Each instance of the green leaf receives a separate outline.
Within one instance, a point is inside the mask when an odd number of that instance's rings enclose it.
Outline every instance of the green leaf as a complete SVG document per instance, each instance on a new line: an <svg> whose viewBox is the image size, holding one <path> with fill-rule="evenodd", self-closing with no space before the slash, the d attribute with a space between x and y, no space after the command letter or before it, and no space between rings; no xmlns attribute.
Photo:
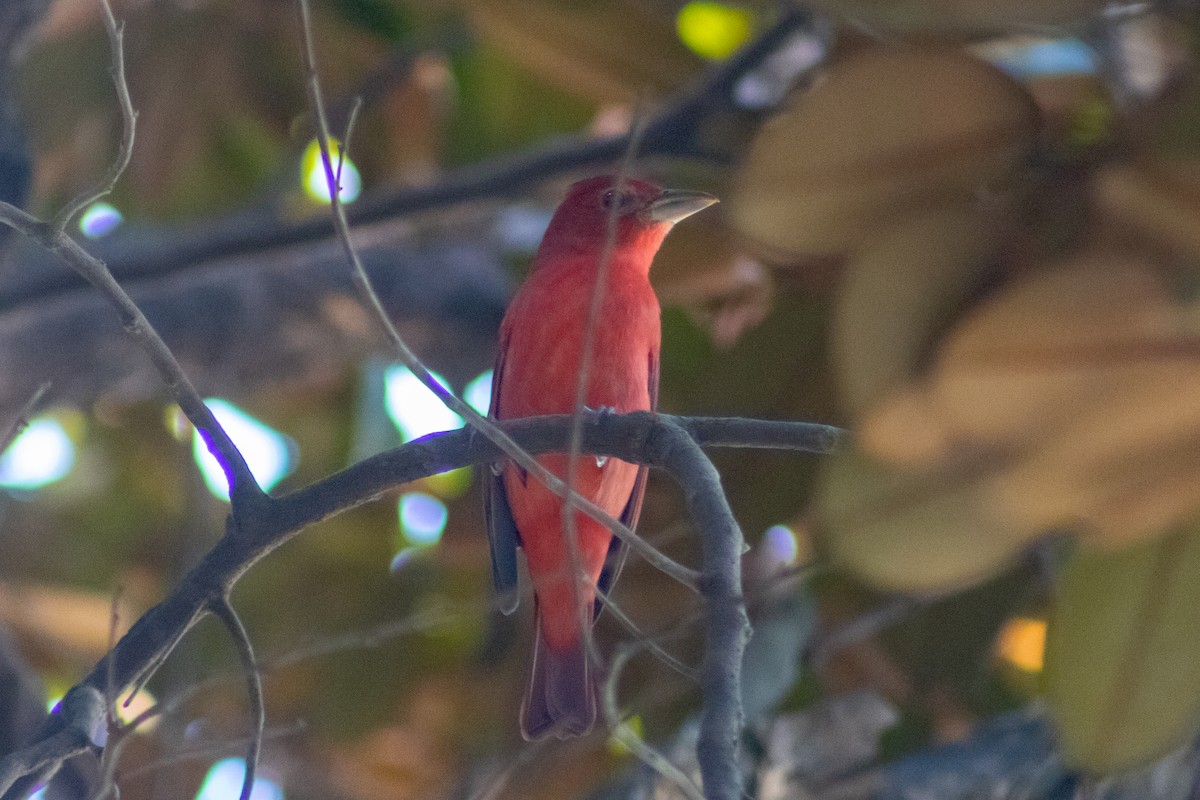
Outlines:
<svg viewBox="0 0 1200 800"><path fill-rule="evenodd" d="M1200 707L1200 519L1168 535L1115 552L1077 550L1065 569L1057 607L1048 632L1045 681L1052 714L1059 727L1065 757L1070 765L1094 773L1105 773L1141 764L1167 752L1194 732Z"/></svg>
<svg viewBox="0 0 1200 800"><path fill-rule="evenodd" d="M1002 570L1036 533L1022 526L991 499L979 474L953 465L937 472L917 473L885 465L848 446L827 459L814 503L817 524L835 562L849 569L871 585L884 590L919 592L955 589L978 583Z"/></svg>

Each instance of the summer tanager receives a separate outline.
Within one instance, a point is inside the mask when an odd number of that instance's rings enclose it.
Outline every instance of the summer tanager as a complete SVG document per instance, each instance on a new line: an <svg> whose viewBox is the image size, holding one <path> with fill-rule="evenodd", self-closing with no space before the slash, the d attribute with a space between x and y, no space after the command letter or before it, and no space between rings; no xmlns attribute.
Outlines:
<svg viewBox="0 0 1200 800"><path fill-rule="evenodd" d="M646 182L602 176L574 183L551 220L534 261L531 274L510 305L501 326L499 353L494 373L490 417L502 419L573 412L594 287L602 262L607 261L603 300L595 326L584 406L592 411L611 410L620 413L657 408L660 340L660 307L648 277L652 259L673 224L717 201L704 193L666 190ZM485 502L495 584L501 607L508 614L516 607L517 587L516 546L523 548L534 591L537 626L530 676L521 712L521 731L527 740L553 734L561 738L587 733L596 719L596 697L587 648L597 587L605 592L619 567L620 544L606 527L581 512L574 513L578 573L564 535L563 500L515 464L507 461L485 485ZM637 523L645 488L646 468L619 460L580 456L574 472L575 490L632 529ZM568 456L548 455L537 458L549 471L566 480Z"/></svg>

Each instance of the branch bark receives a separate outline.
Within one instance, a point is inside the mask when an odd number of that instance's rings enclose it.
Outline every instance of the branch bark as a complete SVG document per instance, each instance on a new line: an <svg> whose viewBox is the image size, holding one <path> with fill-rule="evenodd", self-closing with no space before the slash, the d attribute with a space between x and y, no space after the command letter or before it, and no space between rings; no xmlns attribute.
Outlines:
<svg viewBox="0 0 1200 800"><path fill-rule="evenodd" d="M702 539L703 567L701 583L710 629L702 681L705 697L702 743L706 795L712 800L736 800L742 792L735 753L741 723L738 684L742 648L748 629L740 588L741 535L720 486L719 477L700 447L751 447L827 453L835 447L841 431L830 426L808 423L716 418L687 418L641 412L627 415L597 415L584 421L582 451L662 468L683 484L687 505ZM497 446L471 428L433 434L361 462L295 493L254 504L248 513L217 542L168 597L144 614L116 645L66 697L63 708L91 708L75 699L100 696L112 686L118 693L145 680L193 625L210 610L211 598L226 596L236 581L258 561L310 525L378 497L384 491L427 476L474 464L488 464L504 456ZM32 766L43 769L88 748L77 733L104 722L103 702L96 704L94 721L79 713L51 715L33 745L0 759L0 799L17 800L9 790ZM500 426L523 449L534 454L565 451L569 445L570 415L509 421Z"/></svg>

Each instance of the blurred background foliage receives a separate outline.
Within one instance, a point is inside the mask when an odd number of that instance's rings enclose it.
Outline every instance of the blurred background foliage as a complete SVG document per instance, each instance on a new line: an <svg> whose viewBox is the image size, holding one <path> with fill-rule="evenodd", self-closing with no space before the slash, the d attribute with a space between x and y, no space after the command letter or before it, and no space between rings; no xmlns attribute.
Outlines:
<svg viewBox="0 0 1200 800"><path fill-rule="evenodd" d="M1113 5L1090 0L819 0L810 21L734 87L728 105L746 113L704 120L701 149L640 160L636 171L669 184L711 190L726 202L672 234L652 274L665 309L661 407L668 412L814 420L848 426L854 438L833 457L723 453L714 457L747 538L747 597L758 632L746 656L749 792L760 797L1069 797L1077 782L1158 761L1157 797L1188 797L1200 688L1198 570L1200 178L1195 3ZM78 236L121 271L244 448L263 483L286 492L426 432L460 425L392 364L329 242L276 247L270 231L327 213L313 153L296 14L292 0L121 0L130 88L139 117L133 162L111 197L82 217ZM265 667L268 733L260 792L266 798L673 797L601 733L569 743L522 744L515 725L531 625L493 613L477 480L466 470L421 482L315 527L252 570L233 595ZM119 630L165 594L221 532L227 508L184 424L101 308L58 268L11 238L0 274L0 358L13 386L1 391L6 425L28 395L15 386L53 380L40 413L0 462L0 623L14 641L8 669L39 679L50 702L105 653L115 606ZM317 0L315 33L334 130L345 131L359 97L343 188L350 206L383 191L426 186L481 162L625 131L637 114L651 114L793 8L764 0ZM549 167L538 186L363 226L360 244L401 331L455 392L485 409L495 326L565 185L586 172ZM49 215L105 172L121 136L98 2L54 0L36 27L10 48L3 141L27 140L32 172L25 207ZM247 715L231 647L208 622L187 637L144 695L180 701L125 748L119 772L122 798L235 798ZM644 737L678 755L699 706L699 687L643 653L621 675L621 702ZM615 594L625 611L688 664L701 657L697 599L640 563L630 563ZM675 487L652 478L641 531L676 558L694 563L698 552ZM215 240L238 213L264 233L202 258L171 243ZM607 617L598 627L608 653L631 635ZM1148 797L1136 771L1104 796Z"/></svg>

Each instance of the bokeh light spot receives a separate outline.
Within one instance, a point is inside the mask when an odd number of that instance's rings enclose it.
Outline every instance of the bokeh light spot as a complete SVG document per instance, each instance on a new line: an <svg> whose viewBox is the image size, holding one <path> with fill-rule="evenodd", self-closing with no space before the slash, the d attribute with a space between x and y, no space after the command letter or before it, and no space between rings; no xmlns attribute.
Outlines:
<svg viewBox="0 0 1200 800"><path fill-rule="evenodd" d="M302 159L302 178L305 191L310 198L322 203L331 203L331 195L324 164L318 143L316 139L307 146ZM350 203L357 199L361 193L361 177L355 165L349 158L345 157L341 161L341 169L339 183L339 198L342 203ZM329 145L331 161L336 174L342 151L340 143L331 139Z"/></svg>
<svg viewBox="0 0 1200 800"><path fill-rule="evenodd" d="M742 7L708 0L692 0L679 11L676 21L677 32L680 39L689 49L704 58L718 60L728 57L749 39L753 30L753 16L750 10Z"/></svg>
<svg viewBox="0 0 1200 800"><path fill-rule="evenodd" d="M242 454L252 474L263 489L269 491L294 468L293 444L287 437L256 419L231 403L219 398L209 398L204 401ZM220 499L229 500L228 485L222 466L211 453L198 433L193 433L193 455L209 490Z"/></svg>
<svg viewBox="0 0 1200 800"><path fill-rule="evenodd" d="M117 718L123 723L127 724L131 723L140 715L155 706L157 701L153 694L144 689L131 696L132 688L121 694L116 703ZM139 725L136 731L143 734L153 732L158 725L159 716L151 716Z"/></svg>
<svg viewBox="0 0 1200 800"><path fill-rule="evenodd" d="M427 494L416 492L410 492L401 496L398 507L401 530L406 540L416 546L431 546L439 541L445 529L448 519L448 508L437 498Z"/></svg>
<svg viewBox="0 0 1200 800"><path fill-rule="evenodd" d="M607 748L610 754L623 757L633 755L633 751L626 742L642 739L643 735L643 722L640 715L633 715L621 722L618 727L610 736L607 743Z"/></svg>
<svg viewBox="0 0 1200 800"><path fill-rule="evenodd" d="M388 414L406 442L434 432L452 430L462 427L463 419L448 408L406 367L397 365L388 368L385 375L385 403ZM430 373L441 386L446 386L446 381L435 373Z"/></svg>
<svg viewBox="0 0 1200 800"><path fill-rule="evenodd" d="M0 457L0 486L12 489L30 490L40 488L61 479L69 472L75 461L75 448L61 424L48 416L33 419Z"/></svg>
<svg viewBox="0 0 1200 800"><path fill-rule="evenodd" d="M1047 622L1043 619L1024 617L1016 617L1005 623L998 636L997 651L1000 659L1010 665L1026 672L1037 673L1043 669L1047 627Z"/></svg>
<svg viewBox="0 0 1200 800"><path fill-rule="evenodd" d="M419 482L421 488L443 499L453 499L463 495L470 490L473 479L473 472L471 467L464 467L426 477Z"/></svg>
<svg viewBox="0 0 1200 800"><path fill-rule="evenodd" d="M782 525L775 525L768 528L764 533L763 544L773 562L784 565L794 565L799 552L799 545L795 532L789 527Z"/></svg>
<svg viewBox="0 0 1200 800"><path fill-rule="evenodd" d="M823 39L809 31L801 31L791 36L762 61L758 67L749 71L734 85L733 97L738 106L751 110L766 109L779 103L791 89L799 76L808 71L825 57L828 48Z"/></svg>
<svg viewBox="0 0 1200 800"><path fill-rule="evenodd" d="M520 204L507 208L498 215L495 225L495 231L503 247L508 251L524 254L530 254L536 251L547 228L552 214L545 209L529 205Z"/></svg>
<svg viewBox="0 0 1200 800"><path fill-rule="evenodd" d="M238 800L245 776L245 761L240 758L227 758L217 762L211 767L202 784L195 800ZM255 776L249 800L284 800L284 793L280 786L267 778Z"/></svg>
<svg viewBox="0 0 1200 800"><path fill-rule="evenodd" d="M491 398L493 375L493 370L488 370L470 381L466 386L463 393L463 400L480 414L486 416L489 410Z"/></svg>
<svg viewBox="0 0 1200 800"><path fill-rule="evenodd" d="M413 547L404 547L393 557L389 568L391 573L395 574L399 572L417 556L421 552L421 548Z"/></svg>
<svg viewBox="0 0 1200 800"><path fill-rule="evenodd" d="M79 226L81 233L87 238L93 239L103 237L107 235L120 226L123 220L123 216L119 210L107 202L96 202L87 208L80 217Z"/></svg>
<svg viewBox="0 0 1200 800"><path fill-rule="evenodd" d="M980 48L981 54L998 67L1017 78L1024 79L1041 76L1068 74L1094 74L1098 69L1099 64L1096 52L1089 44L1078 38L1045 39L1037 38L1021 38L1014 40L986 45Z"/></svg>

